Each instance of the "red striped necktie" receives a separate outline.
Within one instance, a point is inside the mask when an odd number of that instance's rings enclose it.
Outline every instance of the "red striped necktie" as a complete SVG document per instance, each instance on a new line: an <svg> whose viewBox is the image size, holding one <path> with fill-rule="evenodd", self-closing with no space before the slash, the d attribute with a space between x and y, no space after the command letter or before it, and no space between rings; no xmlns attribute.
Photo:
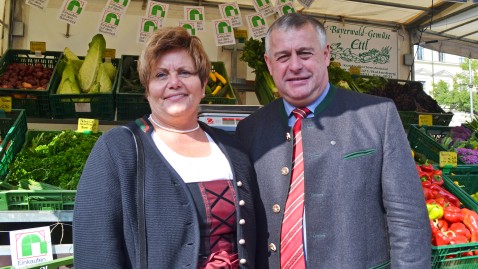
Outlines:
<svg viewBox="0 0 478 269"><path fill-rule="evenodd" d="M293 128L294 141L292 170L289 194L287 198L282 224L281 235L281 269L305 269L306 265L303 246L303 230L302 225L304 205L304 173L303 152L301 131L302 121L311 111L305 107L303 108L296 108L292 112L296 118Z"/></svg>

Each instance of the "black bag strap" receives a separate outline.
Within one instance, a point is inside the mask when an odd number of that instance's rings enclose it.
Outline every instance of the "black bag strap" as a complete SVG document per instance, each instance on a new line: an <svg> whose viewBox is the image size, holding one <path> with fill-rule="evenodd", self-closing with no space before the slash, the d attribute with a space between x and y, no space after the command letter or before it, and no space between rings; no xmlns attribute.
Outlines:
<svg viewBox="0 0 478 269"><path fill-rule="evenodd" d="M144 195L145 191L144 174L144 149L142 141L140 137L141 135L141 130L134 122L127 125L127 129L129 129L133 134L136 146L137 160L137 198L138 204L137 208L138 222L139 244L140 265L139 269L147 269L147 255L146 232L145 209L145 199Z"/></svg>

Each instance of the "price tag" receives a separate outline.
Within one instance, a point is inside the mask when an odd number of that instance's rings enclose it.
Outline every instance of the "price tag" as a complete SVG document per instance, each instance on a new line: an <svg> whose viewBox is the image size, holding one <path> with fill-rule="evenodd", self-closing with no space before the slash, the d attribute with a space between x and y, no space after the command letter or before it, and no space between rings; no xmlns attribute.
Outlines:
<svg viewBox="0 0 478 269"><path fill-rule="evenodd" d="M46 51L46 42L31 41L30 44L30 51L34 52L38 52L45 53Z"/></svg>
<svg viewBox="0 0 478 269"><path fill-rule="evenodd" d="M6 112L11 112L12 108L12 97L10 96L1 96L0 99L0 109L5 111Z"/></svg>
<svg viewBox="0 0 478 269"><path fill-rule="evenodd" d="M247 38L247 30L239 29L234 29L234 35L236 39L241 39L246 40Z"/></svg>
<svg viewBox="0 0 478 269"><path fill-rule="evenodd" d="M79 118L78 121L78 127L77 131L80 132L90 131L93 133L98 133L99 121L98 119L93 119Z"/></svg>
<svg viewBox="0 0 478 269"><path fill-rule="evenodd" d="M353 75L360 75L361 73L361 67L359 66L350 66L349 71L350 74Z"/></svg>
<svg viewBox="0 0 478 269"><path fill-rule="evenodd" d="M419 116L418 121L419 119L418 125L420 126L424 125L431 126L433 125L433 120L432 115L428 114L419 114Z"/></svg>
<svg viewBox="0 0 478 269"><path fill-rule="evenodd" d="M444 167L447 165L451 165L452 167L456 167L457 165L457 153L455 152L440 151L439 154L439 165L440 167Z"/></svg>
<svg viewBox="0 0 478 269"><path fill-rule="evenodd" d="M111 49L107 48L105 51L105 58L115 59L116 50L115 49Z"/></svg>

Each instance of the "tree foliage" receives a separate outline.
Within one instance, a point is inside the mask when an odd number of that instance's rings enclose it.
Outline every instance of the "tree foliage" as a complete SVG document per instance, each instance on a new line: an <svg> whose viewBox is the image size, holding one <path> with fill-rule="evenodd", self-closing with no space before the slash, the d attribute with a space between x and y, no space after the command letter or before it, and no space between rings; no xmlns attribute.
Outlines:
<svg viewBox="0 0 478 269"><path fill-rule="evenodd" d="M438 83L433 84L433 91L435 99L442 107L468 112L470 111L470 103L469 80L469 59L465 58L463 62L459 65L463 71L456 74L453 78L453 85L451 86L441 79ZM478 60L471 59L471 66L473 78L473 85L476 90L478 83ZM473 93L473 109L478 111L478 94L475 90Z"/></svg>

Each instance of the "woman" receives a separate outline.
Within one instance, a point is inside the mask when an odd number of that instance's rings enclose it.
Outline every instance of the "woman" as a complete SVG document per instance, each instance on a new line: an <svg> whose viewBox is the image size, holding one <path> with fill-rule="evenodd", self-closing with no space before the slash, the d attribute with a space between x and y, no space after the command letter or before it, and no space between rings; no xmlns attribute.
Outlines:
<svg viewBox="0 0 478 269"><path fill-rule="evenodd" d="M161 28L152 34L141 53L138 63L138 70L152 113L127 126L139 134L138 144L144 145L144 193L137 186L137 161L136 144L132 134L126 127L116 127L102 135L91 152L80 180L76 197L74 216L74 238L75 268L165 268L254 268L255 252L255 220L252 195L254 173L248 159L230 135L221 130L212 128L197 120L200 101L205 95L205 88L210 70L210 62L199 39L190 35L182 28ZM142 246L140 228L144 224L146 251L140 251ZM136 209L142 205L143 200L145 221L138 218L142 213ZM141 255L146 255L147 267L142 262ZM137 199L137 190L145 199Z"/></svg>

